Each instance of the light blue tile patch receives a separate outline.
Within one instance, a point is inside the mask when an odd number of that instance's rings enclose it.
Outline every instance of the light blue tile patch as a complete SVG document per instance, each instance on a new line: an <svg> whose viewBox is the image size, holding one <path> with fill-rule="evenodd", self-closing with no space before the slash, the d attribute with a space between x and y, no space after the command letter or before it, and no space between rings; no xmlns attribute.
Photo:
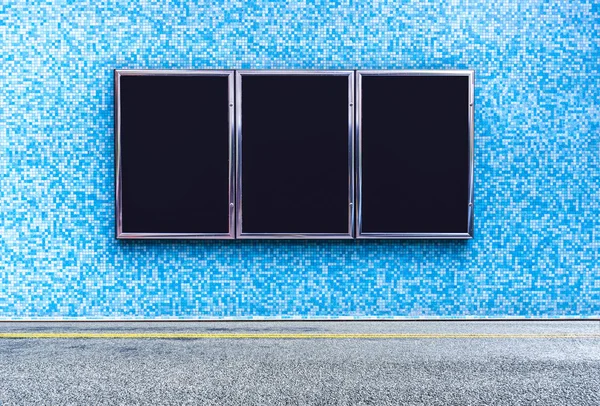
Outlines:
<svg viewBox="0 0 600 406"><path fill-rule="evenodd" d="M4 0L0 10L0 319L75 319L130 318L148 319L375 318L600 318L600 6L597 1L391 1L155 1L40 1ZM475 145L475 240L467 241L122 241L114 240L113 73L113 69L263 68L318 69L472 69L476 70Z"/></svg>

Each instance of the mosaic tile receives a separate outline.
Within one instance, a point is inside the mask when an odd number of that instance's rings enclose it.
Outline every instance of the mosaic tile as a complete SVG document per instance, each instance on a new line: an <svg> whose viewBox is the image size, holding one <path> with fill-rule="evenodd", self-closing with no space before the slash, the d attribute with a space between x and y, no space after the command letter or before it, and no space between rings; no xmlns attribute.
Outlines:
<svg viewBox="0 0 600 406"><path fill-rule="evenodd" d="M0 6L0 264L0 319L92 319L453 318L587 318L600 316L600 74L599 5L597 1L447 1L339 0L182 2L175 0L26 1L6 0ZM113 71L117 69L264 68L311 69L474 69L476 73L475 120L475 239L465 241L115 241L114 232Z"/></svg>

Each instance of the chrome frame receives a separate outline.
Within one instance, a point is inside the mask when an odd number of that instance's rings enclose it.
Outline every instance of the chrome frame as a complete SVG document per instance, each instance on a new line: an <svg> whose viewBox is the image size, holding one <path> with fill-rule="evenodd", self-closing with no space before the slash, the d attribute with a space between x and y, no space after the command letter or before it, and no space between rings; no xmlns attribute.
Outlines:
<svg viewBox="0 0 600 406"><path fill-rule="evenodd" d="M128 70L114 69L115 141L115 189L116 239L235 239L235 208L234 198L235 194L234 163L235 156L234 145L234 70ZM121 160L121 133L120 129L121 121L120 80L121 76L219 76L228 77L229 117L229 233L125 233L122 229L122 183Z"/></svg>
<svg viewBox="0 0 600 406"><path fill-rule="evenodd" d="M236 142L237 150L236 171L237 193L236 199L237 217L236 238L241 239L352 239L355 227L354 220L354 200L355 196L354 185L355 160L354 155L354 79L354 70L236 70ZM242 207L242 184L241 179L242 171L242 76L273 76L273 75L296 76L307 76L311 75L326 76L348 76L348 174L349 178L348 203L348 233L344 234L312 233L244 233L242 229L243 222Z"/></svg>
<svg viewBox="0 0 600 406"><path fill-rule="evenodd" d="M474 193L473 169L474 163L474 70L388 70L384 71L376 70L356 70L357 79L356 114L357 175L356 239L380 238L407 239L471 239L474 235L474 209L473 205ZM361 129L362 113L362 76L467 76L469 80L469 144L468 207L464 209L468 211L468 219L464 233L362 233L362 133Z"/></svg>

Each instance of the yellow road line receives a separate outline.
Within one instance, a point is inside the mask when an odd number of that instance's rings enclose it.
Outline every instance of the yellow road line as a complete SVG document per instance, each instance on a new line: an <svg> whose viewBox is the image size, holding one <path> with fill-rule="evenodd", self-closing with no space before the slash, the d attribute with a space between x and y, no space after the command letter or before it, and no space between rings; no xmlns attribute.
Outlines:
<svg viewBox="0 0 600 406"><path fill-rule="evenodd" d="M458 333L438 334L368 333L364 334L350 333L321 334L317 333L36 333L14 332L12 333L0 333L0 339L52 339L75 338L95 338L134 339L449 339L453 338L480 339L495 339L508 338L516 339L520 338L527 339L543 338L547 339L560 338L589 338L600 339L600 334L568 334L564 333L558 334L466 334Z"/></svg>

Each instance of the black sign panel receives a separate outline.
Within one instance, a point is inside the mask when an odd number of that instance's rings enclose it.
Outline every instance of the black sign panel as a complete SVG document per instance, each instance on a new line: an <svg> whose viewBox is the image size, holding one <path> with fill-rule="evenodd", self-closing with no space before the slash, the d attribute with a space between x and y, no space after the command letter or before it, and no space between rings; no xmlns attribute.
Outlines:
<svg viewBox="0 0 600 406"><path fill-rule="evenodd" d="M259 238L292 238L297 237L352 238L352 219L353 179L352 166L353 72L317 73L293 73L255 72L240 72L237 81L238 171L238 237Z"/></svg>
<svg viewBox="0 0 600 406"><path fill-rule="evenodd" d="M364 74L359 72L359 140L360 144L359 173L359 237L452 238L469 238L471 153L470 132L471 121L470 91L472 78L469 73L452 75L436 74L417 75L408 73L396 74Z"/></svg>
<svg viewBox="0 0 600 406"><path fill-rule="evenodd" d="M117 209L117 238L130 238L233 238L233 209L230 205L232 156L230 145L233 135L233 96L233 72L161 74L142 71L137 72L117 71L117 150L118 154Z"/></svg>

